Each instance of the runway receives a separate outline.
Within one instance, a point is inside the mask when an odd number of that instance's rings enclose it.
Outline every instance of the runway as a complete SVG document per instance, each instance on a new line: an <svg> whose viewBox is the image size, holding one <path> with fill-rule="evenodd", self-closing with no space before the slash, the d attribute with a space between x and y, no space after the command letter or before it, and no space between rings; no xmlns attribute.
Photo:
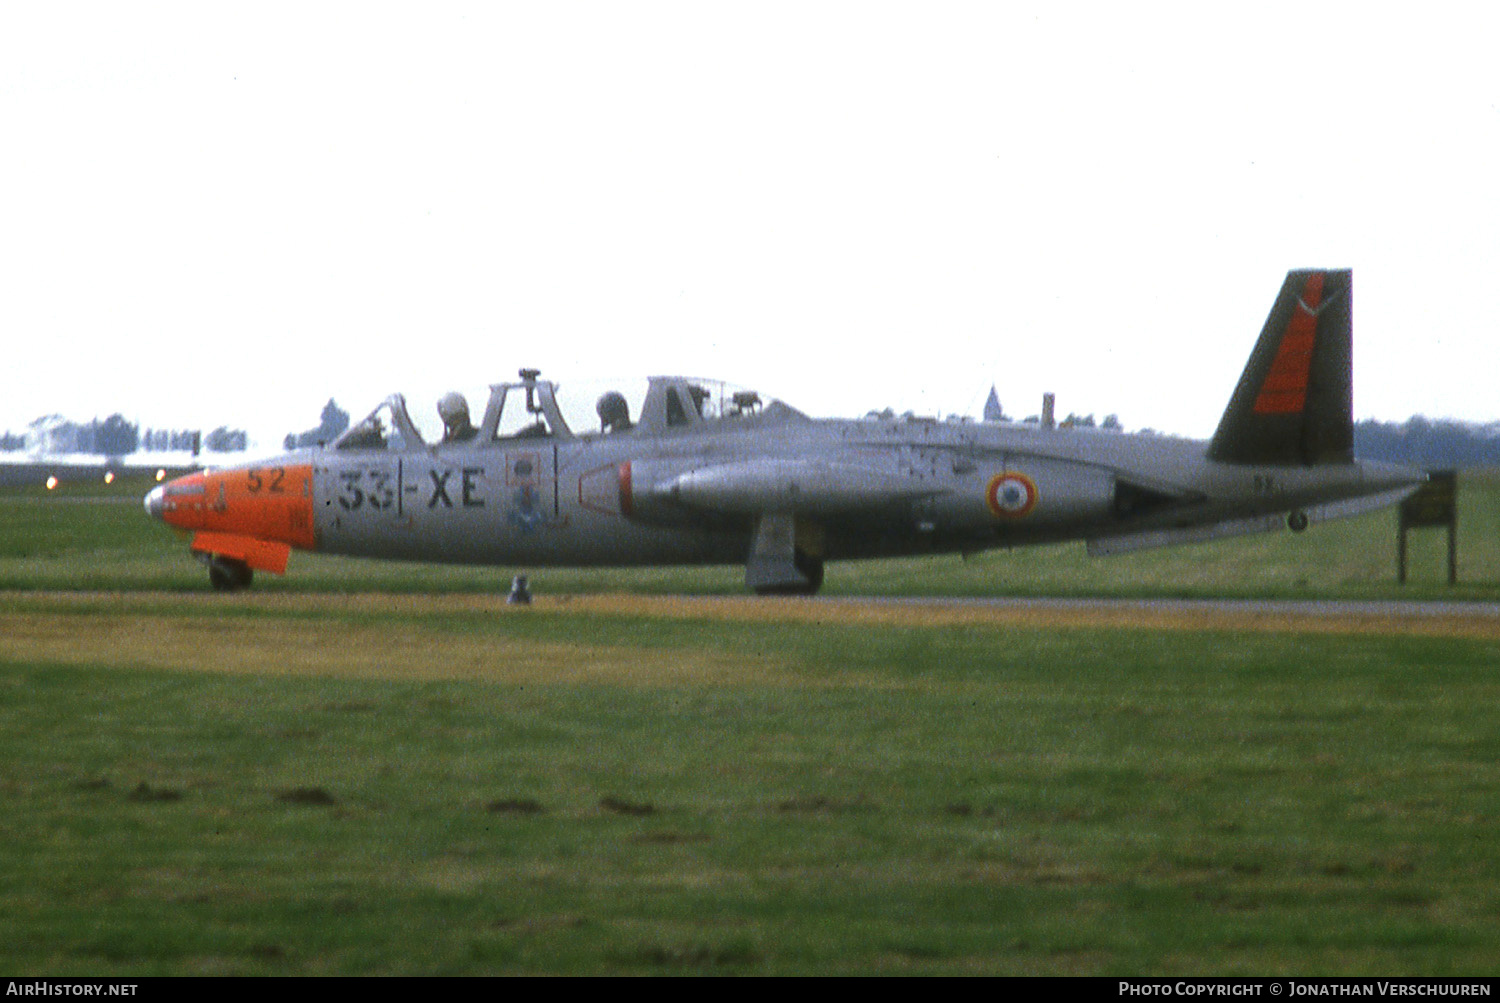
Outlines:
<svg viewBox="0 0 1500 1003"><path fill-rule="evenodd" d="M1500 639L1500 603L1485 602L1289 600L916 597L850 597L786 598L593 595L540 597L537 609L557 608L606 614L742 620L940 626L1010 627L1032 629L1084 628L1168 630L1287 632L1443 636Z"/></svg>
<svg viewBox="0 0 1500 1003"><path fill-rule="evenodd" d="M216 617L233 610L339 615L349 613L408 617L479 612L494 616L573 615L656 619L914 627L963 627L1039 630L1080 629L1250 632L1435 636L1500 640L1500 603L1486 602L1197 599L1153 598L813 597L692 596L613 594L539 594L529 606L509 605L504 593L410 594L375 592L351 594L279 592L267 590L227 596L208 592L193 594L154 592L10 592L5 596L28 609L70 613L84 606L93 612L127 617L163 613Z"/></svg>
<svg viewBox="0 0 1500 1003"><path fill-rule="evenodd" d="M929 597L854 597L847 601L876 603L967 606L1043 610L1134 610L1143 613L1171 612L1178 613L1278 615L1292 617L1361 615L1379 617L1500 617L1500 602L1375 600L1280 600L1053 598Z"/></svg>

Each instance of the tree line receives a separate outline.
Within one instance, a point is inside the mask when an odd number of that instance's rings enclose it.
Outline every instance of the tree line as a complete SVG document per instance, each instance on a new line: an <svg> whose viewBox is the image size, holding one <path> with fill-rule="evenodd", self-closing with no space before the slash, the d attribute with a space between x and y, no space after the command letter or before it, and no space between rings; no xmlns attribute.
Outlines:
<svg viewBox="0 0 1500 1003"><path fill-rule="evenodd" d="M249 445L246 430L220 426L206 433L198 429L142 428L116 413L102 420L96 418L88 422L75 422L58 415L43 416L30 423L24 433L18 434L8 430L0 435L0 452L28 451L49 455L83 454L118 457L141 451L193 451L228 452L245 451Z"/></svg>
<svg viewBox="0 0 1500 1003"><path fill-rule="evenodd" d="M1500 465L1500 422L1477 424L1445 419L1431 419L1418 415L1402 423L1367 420L1356 423L1354 429L1354 447L1356 455L1363 459L1390 462L1426 469L1456 469Z"/></svg>
<svg viewBox="0 0 1500 1003"><path fill-rule="evenodd" d="M207 432L197 429L171 428L143 428L117 413L102 420L96 418L86 423L72 421L56 414L40 417L31 422L22 434L7 430L0 434L0 452L31 452L47 455L81 454L120 457L137 452L242 452L249 448L246 430L220 426ZM320 424L314 429L286 435L283 444L287 450L330 443L350 425L350 415L330 399L322 410Z"/></svg>

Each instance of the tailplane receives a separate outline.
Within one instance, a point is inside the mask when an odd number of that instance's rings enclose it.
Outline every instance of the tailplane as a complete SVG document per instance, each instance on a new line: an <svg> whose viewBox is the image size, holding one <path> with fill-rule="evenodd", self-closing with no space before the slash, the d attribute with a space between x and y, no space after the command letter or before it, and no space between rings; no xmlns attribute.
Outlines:
<svg viewBox="0 0 1500 1003"><path fill-rule="evenodd" d="M1289 272L1209 448L1209 458L1226 464L1304 466L1351 463L1353 458L1352 387L1352 272L1348 270L1300 270Z"/></svg>

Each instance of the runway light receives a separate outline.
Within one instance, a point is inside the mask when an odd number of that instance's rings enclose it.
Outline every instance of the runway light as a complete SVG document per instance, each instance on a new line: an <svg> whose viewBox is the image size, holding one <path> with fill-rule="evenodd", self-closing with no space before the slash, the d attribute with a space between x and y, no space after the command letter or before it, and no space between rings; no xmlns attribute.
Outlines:
<svg viewBox="0 0 1500 1003"><path fill-rule="evenodd" d="M114 471L107 471L104 476L104 484L111 484L115 478Z"/></svg>
<svg viewBox="0 0 1500 1003"><path fill-rule="evenodd" d="M158 469L155 475L155 479L158 483L165 479L166 473L164 469Z"/></svg>
<svg viewBox="0 0 1500 1003"><path fill-rule="evenodd" d="M58 485L58 479L54 476L49 476L46 482L46 488L50 491L55 489Z"/></svg>

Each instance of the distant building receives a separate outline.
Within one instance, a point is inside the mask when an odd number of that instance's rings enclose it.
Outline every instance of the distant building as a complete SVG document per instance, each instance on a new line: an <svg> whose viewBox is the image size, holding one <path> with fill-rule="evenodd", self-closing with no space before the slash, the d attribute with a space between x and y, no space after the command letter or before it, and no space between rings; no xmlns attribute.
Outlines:
<svg viewBox="0 0 1500 1003"><path fill-rule="evenodd" d="M36 456L77 453L81 451L81 428L59 415L49 415L37 419L30 423L25 433L26 451Z"/></svg>
<svg viewBox="0 0 1500 1003"><path fill-rule="evenodd" d="M988 398L984 406L983 415L983 421L1002 421L1004 417L995 386L992 385Z"/></svg>

